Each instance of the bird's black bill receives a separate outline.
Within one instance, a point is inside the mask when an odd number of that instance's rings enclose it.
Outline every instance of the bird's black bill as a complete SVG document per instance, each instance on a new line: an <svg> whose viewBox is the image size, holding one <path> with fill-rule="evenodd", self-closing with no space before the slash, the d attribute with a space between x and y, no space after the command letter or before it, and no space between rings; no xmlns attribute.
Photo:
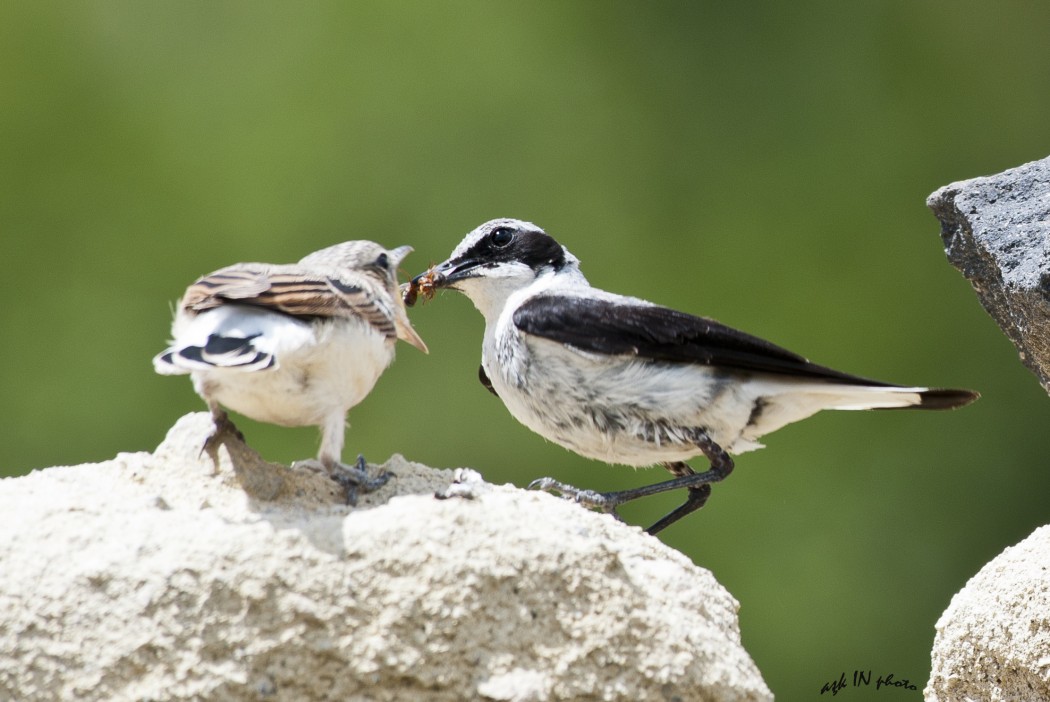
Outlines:
<svg viewBox="0 0 1050 702"><path fill-rule="evenodd" d="M425 301L430 300L438 289L447 288L454 288L457 281L473 277L480 264L472 259L453 262L447 261L437 266L433 266L426 271L412 278L402 291L402 298L406 306L410 307L414 306L421 295Z"/></svg>
<svg viewBox="0 0 1050 702"><path fill-rule="evenodd" d="M455 282L476 276L480 262L473 259L463 259L461 260L448 260L433 269L432 277L433 285L438 288L453 286Z"/></svg>

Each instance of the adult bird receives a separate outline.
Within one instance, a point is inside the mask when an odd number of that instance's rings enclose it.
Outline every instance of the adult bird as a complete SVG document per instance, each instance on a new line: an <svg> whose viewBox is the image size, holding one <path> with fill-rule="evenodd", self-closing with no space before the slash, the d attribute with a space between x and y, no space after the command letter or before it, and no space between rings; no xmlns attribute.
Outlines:
<svg viewBox="0 0 1050 702"><path fill-rule="evenodd" d="M654 534L705 504L713 483L726 478L735 466L730 455L760 448L759 437L825 409L852 410L894 408L944 409L964 406L979 397L974 391L899 386L855 376L818 365L771 343L705 318L592 287L580 270L578 259L535 224L514 219L495 219L468 233L446 261L416 277L404 292L408 301L446 287L465 293L486 320L479 377L519 422L551 441L590 459L638 467L662 464L675 478L654 485L610 493L582 490L545 477L531 485L558 492L590 506L613 512L627 500L676 489L688 489L686 502L647 529ZM697 473L685 462L702 454L711 462L708 470Z"/></svg>
<svg viewBox="0 0 1050 702"><path fill-rule="evenodd" d="M225 430L236 431L222 407L262 422L286 426L319 426L322 435L317 461L346 489L347 500L352 502L357 490L368 491L383 485L390 476L369 477L362 456L354 467L341 463L347 412L366 397L395 356L395 341L400 338L427 353L427 347L411 326L397 288L396 269L412 247L404 246L389 250L372 241L347 241L310 254L295 264L238 263L204 276L189 286L177 307L170 346L153 359L156 372L167 375L190 374L195 391L205 400L216 422L216 435Z"/></svg>

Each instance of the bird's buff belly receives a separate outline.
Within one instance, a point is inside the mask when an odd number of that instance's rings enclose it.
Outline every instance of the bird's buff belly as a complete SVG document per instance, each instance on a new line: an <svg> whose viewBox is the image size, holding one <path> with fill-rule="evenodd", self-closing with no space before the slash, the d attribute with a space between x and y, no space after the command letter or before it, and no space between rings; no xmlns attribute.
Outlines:
<svg viewBox="0 0 1050 702"><path fill-rule="evenodd" d="M193 383L225 407L257 421L287 426L314 426L322 424L331 414L333 407L342 407L345 412L365 398L371 390L380 376L383 366L378 364L350 363L341 366L338 372L316 367L296 367L291 364L267 370L240 374L236 373L199 371L193 373Z"/></svg>

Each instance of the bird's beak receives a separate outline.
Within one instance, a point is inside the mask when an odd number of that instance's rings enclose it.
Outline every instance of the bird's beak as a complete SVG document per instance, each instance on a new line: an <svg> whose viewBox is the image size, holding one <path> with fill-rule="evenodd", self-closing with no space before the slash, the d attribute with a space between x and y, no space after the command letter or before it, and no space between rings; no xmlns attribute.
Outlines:
<svg viewBox="0 0 1050 702"><path fill-rule="evenodd" d="M395 297L397 301L394 317L395 326L398 338L414 346L425 353L430 353L425 343L411 325L402 297L399 293ZM392 263L395 270L413 249L411 246L405 245L396 248L388 252Z"/></svg>
<svg viewBox="0 0 1050 702"><path fill-rule="evenodd" d="M477 261L469 259L459 260L450 259L416 276L408 283L401 286L402 300L408 307L415 306L419 294L423 295L424 300L428 300L433 297L437 289L446 288L456 289L455 283L475 276L479 265Z"/></svg>
<svg viewBox="0 0 1050 702"><path fill-rule="evenodd" d="M425 343L411 325L403 305L398 305L395 314L395 324L398 338L414 346L426 354L430 353Z"/></svg>
<svg viewBox="0 0 1050 702"><path fill-rule="evenodd" d="M414 251L413 247L406 245L400 246L388 252L390 258L393 264L392 268L397 268L409 254Z"/></svg>
<svg viewBox="0 0 1050 702"><path fill-rule="evenodd" d="M455 282L475 276L479 263L472 259L450 259L413 278L413 284L418 285L424 278L428 278L431 286L435 288L443 288L454 287Z"/></svg>

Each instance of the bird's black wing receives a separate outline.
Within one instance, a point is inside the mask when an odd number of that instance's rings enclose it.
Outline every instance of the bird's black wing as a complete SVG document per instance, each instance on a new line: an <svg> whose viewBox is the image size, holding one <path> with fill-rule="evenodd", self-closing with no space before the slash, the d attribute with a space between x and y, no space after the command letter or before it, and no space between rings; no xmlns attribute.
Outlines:
<svg viewBox="0 0 1050 702"><path fill-rule="evenodd" d="M625 355L673 363L692 363L748 371L820 379L848 384L885 386L889 384L844 373L812 363L803 357L766 341L711 320L660 306L589 298L579 298L551 295L538 295L516 309L513 319L515 326L524 333L562 343L585 352L614 355Z"/></svg>
<svg viewBox="0 0 1050 702"><path fill-rule="evenodd" d="M499 396L485 370L483 365L479 365L478 372L479 381L488 391L497 397Z"/></svg>

